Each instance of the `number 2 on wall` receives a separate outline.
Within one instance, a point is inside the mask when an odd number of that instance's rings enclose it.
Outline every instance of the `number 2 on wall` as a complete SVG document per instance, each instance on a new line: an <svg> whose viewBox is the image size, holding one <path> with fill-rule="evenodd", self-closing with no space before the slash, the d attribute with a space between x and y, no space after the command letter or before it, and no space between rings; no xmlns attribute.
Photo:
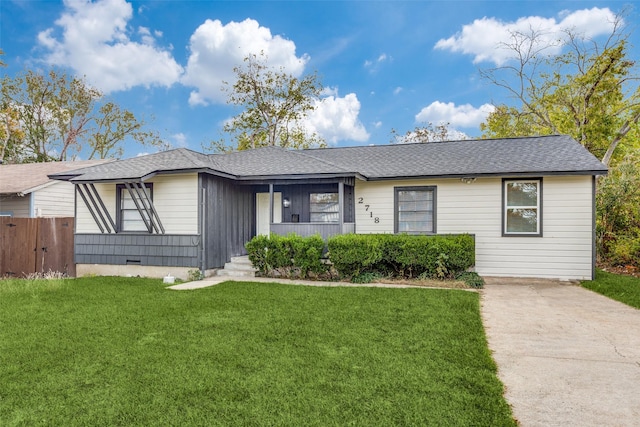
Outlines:
<svg viewBox="0 0 640 427"><path fill-rule="evenodd" d="M372 218L376 224L380 222L380 221L379 217L374 217L374 215L372 211L370 211L370 207L372 207L368 204L366 204L364 205L365 209L365 212L369 212L370 214L370 218ZM362 197L358 197L358 204L364 204L364 198Z"/></svg>

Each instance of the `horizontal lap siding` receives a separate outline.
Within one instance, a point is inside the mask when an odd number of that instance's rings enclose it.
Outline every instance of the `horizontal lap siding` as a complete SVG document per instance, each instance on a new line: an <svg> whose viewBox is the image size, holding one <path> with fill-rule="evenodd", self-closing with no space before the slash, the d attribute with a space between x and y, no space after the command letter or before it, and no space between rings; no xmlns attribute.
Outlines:
<svg viewBox="0 0 640 427"><path fill-rule="evenodd" d="M153 183L153 202L157 211L167 234L198 234L198 177L196 173L192 174L160 175L148 181Z"/></svg>
<svg viewBox="0 0 640 427"><path fill-rule="evenodd" d="M94 220L80 195L76 193L76 233L100 233L100 230ZM94 185L102 200L109 214L115 223L116 217L116 184L94 184Z"/></svg>
<svg viewBox="0 0 640 427"><path fill-rule="evenodd" d="M30 217L30 199L31 195L29 194L23 197L17 196L0 196L0 212L10 212L13 217Z"/></svg>
<svg viewBox="0 0 640 427"><path fill-rule="evenodd" d="M592 176L578 176L574 177L543 177L543 237L503 237L501 232L502 222L502 180L498 178L477 179L473 184L463 184L457 179L356 182L356 233L394 233L394 187L405 186L435 185L437 189L437 234L470 233L476 236L476 269L481 275L496 276L542 277L566 279L590 279L592 270ZM377 224L372 220L370 212L380 219ZM363 208L366 204L371 205L368 212ZM358 203L360 196L364 203Z"/></svg>
<svg viewBox="0 0 640 427"><path fill-rule="evenodd" d="M153 203L167 234L198 234L198 181L197 174L160 175L146 181L153 184ZM77 199L77 210L76 233L101 233L89 211L78 194ZM116 183L108 184L94 184L114 222L116 221Z"/></svg>
<svg viewBox="0 0 640 427"><path fill-rule="evenodd" d="M75 263L80 264L135 265L148 266L185 267L195 268L199 267L199 259L200 237L198 231L198 179L196 173L157 176L145 182L153 183L153 203L166 234L128 233L124 232L116 234L100 233L99 229L81 197L77 195L77 214L75 244ZM116 182L107 184L94 184L113 221L116 221Z"/></svg>
<svg viewBox="0 0 640 427"><path fill-rule="evenodd" d="M46 217L74 217L74 185L67 182L59 181L39 190L34 193L34 206L37 216Z"/></svg>

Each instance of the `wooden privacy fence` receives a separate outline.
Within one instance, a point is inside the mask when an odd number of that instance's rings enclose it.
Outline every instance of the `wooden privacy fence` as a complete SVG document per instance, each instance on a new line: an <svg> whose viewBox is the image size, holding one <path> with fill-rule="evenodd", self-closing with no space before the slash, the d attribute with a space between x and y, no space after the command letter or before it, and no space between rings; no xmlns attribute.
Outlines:
<svg viewBox="0 0 640 427"><path fill-rule="evenodd" d="M50 271L64 273L71 277L75 276L74 250L74 217L54 218L24 218L0 217L0 276L17 277L23 277L32 273L46 273Z"/></svg>

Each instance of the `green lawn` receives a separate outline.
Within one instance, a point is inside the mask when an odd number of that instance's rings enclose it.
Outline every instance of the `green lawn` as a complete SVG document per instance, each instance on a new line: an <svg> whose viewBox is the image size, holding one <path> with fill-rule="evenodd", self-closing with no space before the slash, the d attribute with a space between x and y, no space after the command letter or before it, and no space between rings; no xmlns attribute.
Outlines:
<svg viewBox="0 0 640 427"><path fill-rule="evenodd" d="M488 350L480 318L478 293L457 290L354 288L328 288L233 282L195 291L168 291L159 280L128 278L85 278L53 281L0 281L0 424L4 426L25 425L111 425L392 426L402 425L515 426Z"/></svg>
<svg viewBox="0 0 640 427"><path fill-rule="evenodd" d="M604 271L596 270L596 280L582 282L582 286L592 290L608 297L626 304L633 307L640 309L640 278L610 273Z"/></svg>

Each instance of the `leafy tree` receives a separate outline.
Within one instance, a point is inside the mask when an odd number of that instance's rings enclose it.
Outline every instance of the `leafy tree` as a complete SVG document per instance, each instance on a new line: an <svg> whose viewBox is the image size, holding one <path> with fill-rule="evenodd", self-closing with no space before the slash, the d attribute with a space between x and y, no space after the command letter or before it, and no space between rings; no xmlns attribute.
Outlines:
<svg viewBox="0 0 640 427"><path fill-rule="evenodd" d="M401 135L394 129L391 130L392 137L391 142L394 143L419 143L440 142L452 140L466 139L466 135L460 132L451 131L449 127L449 123L441 123L435 126L430 122L425 126L418 126L402 135Z"/></svg>
<svg viewBox="0 0 640 427"><path fill-rule="evenodd" d="M121 143L127 138L132 138L140 143L160 146L162 143L156 133L144 129L145 123L137 119L131 112L121 109L111 102L102 103L104 98L100 91L87 85L84 80L53 69L46 74L41 74L30 70L13 77L5 76L2 80L0 104L4 126L3 143L4 157L12 162L38 162L70 159L81 153L89 159L96 158L116 157L122 155ZM11 131L16 129L15 123L19 124L20 131Z"/></svg>
<svg viewBox="0 0 640 427"><path fill-rule="evenodd" d="M567 30L564 53L557 55L548 55L545 51L554 46L542 43L544 34L534 30L529 33L512 33L511 42L501 47L511 50L514 59L501 67L481 70L482 76L491 83L507 91L519 105L513 106L499 105L481 126L484 137L501 137L543 134L570 134L607 165L615 158L620 159L628 149L638 146L640 110L640 91L637 83L639 78L633 61L627 57L627 36L624 32L622 17L618 16L610 35L602 45Z"/></svg>
<svg viewBox="0 0 640 427"><path fill-rule="evenodd" d="M596 200L596 207L599 214L597 218L597 225L598 247L601 257L614 264L628 264L640 267L640 149L626 155L615 168L610 171L609 175L600 179L598 183L598 196Z"/></svg>
<svg viewBox="0 0 640 427"><path fill-rule="evenodd" d="M228 94L227 103L244 109L241 113L232 118L224 125L223 130L230 135L234 143L235 147L225 147L223 142L212 142L211 148L226 151L230 149L242 150L266 146L279 146L299 149L326 145L323 139L316 133L310 133L304 129L302 122L307 115L315 110L321 92L323 88L316 73L297 78L286 72L283 67L276 69L268 65L265 53L259 55L251 54L244 59L244 65L233 68L238 80L232 85L225 81L225 90Z"/></svg>

